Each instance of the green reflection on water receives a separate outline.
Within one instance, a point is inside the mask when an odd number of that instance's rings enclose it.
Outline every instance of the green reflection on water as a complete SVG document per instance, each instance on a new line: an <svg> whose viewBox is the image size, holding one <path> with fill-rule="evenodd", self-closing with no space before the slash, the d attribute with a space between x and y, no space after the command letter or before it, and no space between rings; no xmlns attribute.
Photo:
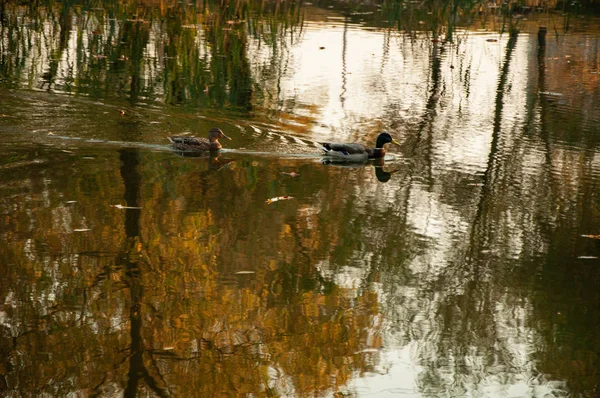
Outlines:
<svg viewBox="0 0 600 398"><path fill-rule="evenodd" d="M265 45L275 45L280 36L293 35L299 20L299 6L294 2L275 4L242 0L223 6L218 1L186 5L176 2L142 5L112 1L99 3L85 2L51 2L38 6L28 6L15 2L3 2L1 35L4 39L0 67L0 80L9 86L63 92L106 99L123 98L134 104L141 102L205 107L218 106L246 111L252 108L252 93L258 87L250 76L247 49L247 38L249 34L264 41Z"/></svg>

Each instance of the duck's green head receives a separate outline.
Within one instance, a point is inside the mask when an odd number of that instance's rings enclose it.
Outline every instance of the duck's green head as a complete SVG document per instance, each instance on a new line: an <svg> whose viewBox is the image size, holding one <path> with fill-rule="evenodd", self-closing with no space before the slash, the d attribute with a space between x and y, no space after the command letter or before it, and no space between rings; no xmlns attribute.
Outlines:
<svg viewBox="0 0 600 398"><path fill-rule="evenodd" d="M391 135L387 132L382 132L378 137L376 143L376 148L382 148L384 144L391 143L398 145L401 145L394 139L393 139Z"/></svg>

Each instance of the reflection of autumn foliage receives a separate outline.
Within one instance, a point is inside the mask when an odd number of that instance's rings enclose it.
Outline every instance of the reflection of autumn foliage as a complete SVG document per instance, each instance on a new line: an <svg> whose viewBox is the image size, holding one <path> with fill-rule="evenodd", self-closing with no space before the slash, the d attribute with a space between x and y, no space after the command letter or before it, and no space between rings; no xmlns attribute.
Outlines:
<svg viewBox="0 0 600 398"><path fill-rule="evenodd" d="M307 204L290 201L267 205L264 200L271 194L297 193L303 199L319 193L320 182L309 188L305 183L282 175L279 170L291 164L236 161L223 170L213 171L203 158L187 159L167 154L144 154L139 171L142 178L140 236L132 241L123 234L124 211L110 206L123 203L119 161L74 161L63 153L64 163L77 165L69 179L63 179L57 168L19 169L15 177L27 182L26 188L2 204L2 238L9 243L1 249L0 254L11 266L2 268L3 292L1 301L12 303L4 309L0 350L4 358L1 365L7 380L3 390L24 393L65 395L73 391L112 393L123 388L127 382L127 365L130 350L131 264L137 264L142 289L140 310L144 366L161 389L185 396L239 395L296 392L301 395L320 395L343 388L354 373L368 371L377 361L369 349L380 348L378 296L367 289L357 292L328 282L314 266L326 253L331 241L320 241L320 235L307 228L309 222L318 230L319 216L307 214ZM301 173L315 180L327 181L330 169L309 167ZM150 392L147 385L140 390Z"/></svg>
<svg viewBox="0 0 600 398"><path fill-rule="evenodd" d="M316 237L300 239L295 235L311 231L297 231L302 219L290 204L275 209L264 203L270 185L280 177L279 167L259 168L247 163L245 167L233 166L225 178L215 173L186 173L173 177L172 196L164 200L160 189L152 189L158 196L144 198L156 211L144 213L144 225L154 226L153 231L163 228L148 251L148 257L162 259L153 277L164 275L164 280L154 280L151 302L161 302L160 311L172 314L169 319L153 318L149 329L165 333L153 337L164 346L172 347L177 358L172 365L193 369L195 374L210 374L212 382L199 378L191 383L171 382L187 393L198 390L206 394L224 393L217 386L235 385L238 393L260 391L275 383L280 383L277 388L291 388L305 395L319 394L345 384L354 372L368 370L367 354L360 351L381 346L373 320L377 312L377 296L367 291L352 299L350 293L321 280L313 265L321 246L330 242L311 241ZM169 356L163 360L170 364Z"/></svg>

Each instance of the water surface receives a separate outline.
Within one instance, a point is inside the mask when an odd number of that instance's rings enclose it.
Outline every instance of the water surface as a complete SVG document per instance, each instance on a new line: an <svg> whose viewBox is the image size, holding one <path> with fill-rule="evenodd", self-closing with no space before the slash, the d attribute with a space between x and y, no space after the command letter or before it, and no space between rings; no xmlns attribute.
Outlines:
<svg viewBox="0 0 600 398"><path fill-rule="evenodd" d="M600 384L599 207L596 192L600 183L599 140L598 21L590 16L567 25L561 14L532 13L519 21L520 34L503 33L500 15L470 20L450 32L416 11L410 20L394 20L385 8L357 8L331 3L240 11L177 5L133 7L109 2L101 8L84 3L27 6L10 3L2 6L0 53L0 266L0 390L3 396L322 396L495 397L596 396ZM390 148L384 161L361 164L333 164L323 160L317 142L333 140L372 143L380 131L388 130L402 145ZM219 155L186 156L168 149L168 135L187 133L203 136L214 125L233 138ZM546 47L537 45L537 26L548 26Z"/></svg>

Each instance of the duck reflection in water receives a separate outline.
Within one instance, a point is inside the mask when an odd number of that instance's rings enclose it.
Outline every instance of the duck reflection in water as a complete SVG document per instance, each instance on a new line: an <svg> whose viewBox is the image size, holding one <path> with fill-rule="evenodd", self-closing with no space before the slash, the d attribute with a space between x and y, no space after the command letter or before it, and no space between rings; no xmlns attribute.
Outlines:
<svg viewBox="0 0 600 398"><path fill-rule="evenodd" d="M396 170L388 171L384 170L384 165L385 163L383 159L377 159L373 162L366 165L372 164L375 170L375 175L379 182L385 183L389 181L392 175L400 170ZM322 164L327 165L331 165L345 167L364 167L366 164L351 163L346 161L341 161L326 157L322 160Z"/></svg>
<svg viewBox="0 0 600 398"><path fill-rule="evenodd" d="M174 152L181 157L202 158L206 159L208 166L208 172L218 171L225 167L230 163L234 162L234 159L227 158L223 158L220 153L216 152L200 152L178 151Z"/></svg>

